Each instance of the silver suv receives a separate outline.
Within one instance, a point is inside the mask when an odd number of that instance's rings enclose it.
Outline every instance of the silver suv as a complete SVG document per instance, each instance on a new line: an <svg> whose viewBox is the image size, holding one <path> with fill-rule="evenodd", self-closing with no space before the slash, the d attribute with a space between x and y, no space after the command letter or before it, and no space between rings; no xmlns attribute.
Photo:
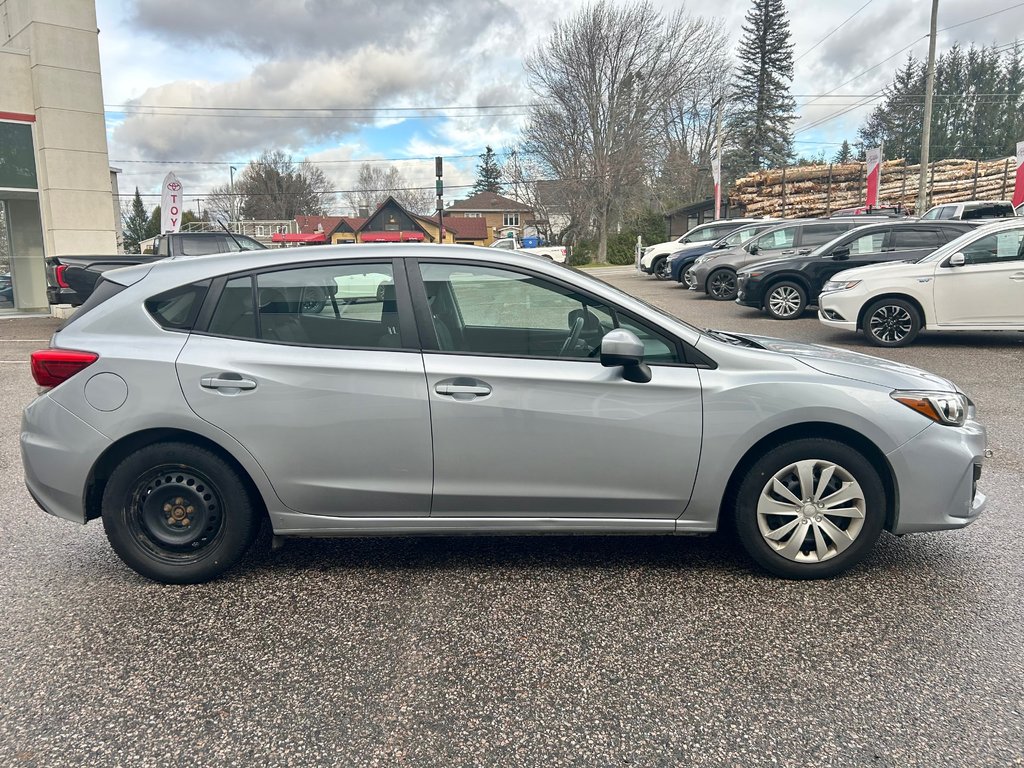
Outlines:
<svg viewBox="0 0 1024 768"><path fill-rule="evenodd" d="M740 246L722 251L710 253L697 259L684 279L690 290L704 291L713 299L723 301L736 299L737 292L737 272L750 264L809 253L815 247L821 245L858 226L871 223L873 219L863 216L842 219L808 219L787 221L764 232Z"/></svg>
<svg viewBox="0 0 1024 768"><path fill-rule="evenodd" d="M752 559L774 574L796 578L829 577L861 561L884 529L898 534L965 527L981 514L985 500L976 487L986 440L970 401L951 382L913 368L833 349L696 329L587 275L516 253L483 254L475 247L397 245L304 248L164 261L108 272L88 301L32 360L32 374L44 391L24 412L21 443L27 486L43 510L79 524L99 518L115 551L131 568L158 581L186 583L215 578L242 557L265 519L278 537L456 533L705 534L729 521Z"/></svg>

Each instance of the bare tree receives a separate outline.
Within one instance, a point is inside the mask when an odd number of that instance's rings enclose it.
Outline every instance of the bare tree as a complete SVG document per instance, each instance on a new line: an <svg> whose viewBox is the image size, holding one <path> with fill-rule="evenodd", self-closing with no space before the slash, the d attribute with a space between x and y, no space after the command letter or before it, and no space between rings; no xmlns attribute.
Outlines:
<svg viewBox="0 0 1024 768"><path fill-rule="evenodd" d="M436 207L435 198L431 188L417 188L409 184L395 165L381 166L363 162L360 168L354 191L344 193L344 197L353 213L358 214L361 208L373 212L389 195L395 198L398 203L411 212L425 214L433 212Z"/></svg>
<svg viewBox="0 0 1024 768"><path fill-rule="evenodd" d="M203 199L203 215L205 219L215 222L222 221L228 223L233 219L232 212L237 206L233 206L230 186L228 184L212 187Z"/></svg>
<svg viewBox="0 0 1024 768"><path fill-rule="evenodd" d="M530 84L542 105L533 109L525 134L526 144L552 172L585 200L596 221L599 239L597 261L606 261L609 230L615 219L633 211L649 200L651 172L664 155L667 139L666 125L673 106L691 89L698 89L708 77L708 61L721 35L718 23L691 16L681 10L667 17L648 0L637 0L621 5L599 0L556 25L551 37L526 60Z"/></svg>
<svg viewBox="0 0 1024 768"><path fill-rule="evenodd" d="M243 171L235 186L241 215L246 218L260 220L291 219L298 215L325 215L333 205L333 195L330 182L320 168L307 161L297 164L285 152L264 150L259 158L250 162Z"/></svg>

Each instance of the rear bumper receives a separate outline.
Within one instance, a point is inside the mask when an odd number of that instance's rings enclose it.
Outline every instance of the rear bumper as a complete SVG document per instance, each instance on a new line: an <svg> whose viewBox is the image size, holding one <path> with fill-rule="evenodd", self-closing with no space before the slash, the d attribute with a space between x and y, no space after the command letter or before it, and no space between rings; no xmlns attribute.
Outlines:
<svg viewBox="0 0 1024 768"><path fill-rule="evenodd" d="M54 286L47 286L47 293L49 304L68 304L78 307L84 302L77 292L69 288L62 288Z"/></svg>
<svg viewBox="0 0 1024 768"><path fill-rule="evenodd" d="M987 439L985 428L977 421L969 421L962 427L956 428L934 424L887 456L897 479L899 494L899 509L892 532L899 534L962 528L975 521L985 510L988 500L977 488L977 480L980 476Z"/></svg>
<svg viewBox="0 0 1024 768"><path fill-rule="evenodd" d="M110 440L47 395L43 395L30 404L23 413L20 443L26 485L33 498L42 509L52 515L82 524L86 522L85 493L90 472L95 461L110 444Z"/></svg>

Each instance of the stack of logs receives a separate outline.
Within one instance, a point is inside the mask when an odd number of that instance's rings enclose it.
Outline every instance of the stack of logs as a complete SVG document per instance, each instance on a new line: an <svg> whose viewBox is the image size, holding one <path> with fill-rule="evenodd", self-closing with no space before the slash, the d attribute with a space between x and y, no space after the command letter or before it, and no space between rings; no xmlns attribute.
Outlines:
<svg viewBox="0 0 1024 768"><path fill-rule="evenodd" d="M798 217L826 216L840 209L864 205L866 197L866 163L803 166L755 172L738 180L729 196L729 206L744 205L747 217L775 216ZM1003 200L1012 197L1015 177L1015 165L1012 158L989 161L950 159L931 163L928 170L929 206L974 199ZM903 159L883 162L878 199L879 206L900 205L909 212L914 213L921 165L907 165Z"/></svg>

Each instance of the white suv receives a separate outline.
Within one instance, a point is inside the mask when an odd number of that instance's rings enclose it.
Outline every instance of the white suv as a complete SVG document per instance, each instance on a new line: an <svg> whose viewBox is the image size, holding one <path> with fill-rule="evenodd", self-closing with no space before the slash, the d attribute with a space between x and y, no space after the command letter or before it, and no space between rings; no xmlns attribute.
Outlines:
<svg viewBox="0 0 1024 768"><path fill-rule="evenodd" d="M840 272L825 284L819 298L819 321L828 326L852 331L863 330L868 340L876 346L895 347L910 344L921 330L984 331L1024 331L1024 220L1016 218L987 225L959 237L918 262L877 264Z"/></svg>

